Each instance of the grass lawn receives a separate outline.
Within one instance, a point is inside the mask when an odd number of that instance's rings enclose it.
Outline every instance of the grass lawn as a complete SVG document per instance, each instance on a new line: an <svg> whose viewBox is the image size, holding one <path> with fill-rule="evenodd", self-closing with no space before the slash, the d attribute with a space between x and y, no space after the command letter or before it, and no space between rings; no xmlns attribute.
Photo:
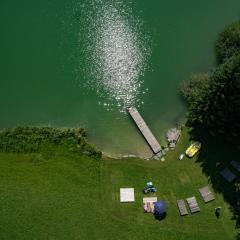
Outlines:
<svg viewBox="0 0 240 240"><path fill-rule="evenodd" d="M153 160L148 161L136 159L113 160L109 159L97 160L55 149L51 153L43 154L14 154L0 153L0 239L103 239L132 239L193 240L211 240L215 239L222 240L235 239L237 232L230 207L223 193L214 191L216 200L205 205L197 189L208 184L212 187L209 176L204 171L203 163L197 159L185 159L180 161L176 158L182 150L186 148L189 142L189 136L185 130L182 137L175 151L168 155L165 162ZM162 221L155 220L152 214L143 214L142 201L142 190L147 181L152 181L158 190L156 196L167 201L168 207L167 217ZM196 197L202 212L191 215L180 217L175 200L195 196ZM136 202L132 203L119 203L119 187L134 187ZM222 211L219 219L215 218L214 210L215 206L222 206ZM226 182L219 180L224 188L229 188Z"/></svg>

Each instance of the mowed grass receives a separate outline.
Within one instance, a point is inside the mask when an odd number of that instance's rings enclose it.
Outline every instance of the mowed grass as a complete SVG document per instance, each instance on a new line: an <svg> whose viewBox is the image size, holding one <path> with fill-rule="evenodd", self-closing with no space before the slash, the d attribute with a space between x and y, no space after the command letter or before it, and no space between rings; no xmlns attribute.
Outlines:
<svg viewBox="0 0 240 240"><path fill-rule="evenodd" d="M103 159L101 161L63 151L53 150L51 154L12 154L0 153L0 239L125 239L131 239L193 240L234 239L237 233L235 229L235 222L232 218L230 207L221 194L215 193L216 200L208 204L204 203L197 189L211 183L207 181L209 177L202 173L202 169L199 163L194 159L177 160L178 155L189 145L188 133L184 132L177 149L169 154L164 162L153 160L128 159L120 160ZM155 220L152 214L143 213L142 197L143 198L142 190L147 181L152 181L157 188L157 197L166 201L168 206L167 217L161 221ZM176 199L184 199L195 195L202 212L191 215L180 217L176 204ZM134 187L136 201L132 203L119 203L119 187ZM222 206L221 218L215 218L214 210L215 206Z"/></svg>

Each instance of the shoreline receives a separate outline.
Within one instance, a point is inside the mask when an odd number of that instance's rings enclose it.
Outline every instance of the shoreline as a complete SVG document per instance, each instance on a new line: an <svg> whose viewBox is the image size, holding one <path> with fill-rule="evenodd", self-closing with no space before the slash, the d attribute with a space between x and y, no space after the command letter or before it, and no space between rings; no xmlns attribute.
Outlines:
<svg viewBox="0 0 240 240"><path fill-rule="evenodd" d="M146 160L150 160L153 159L153 155L152 155L148 157L144 157L139 155L131 154L120 154L116 156L114 156L110 153L104 152L102 152L102 157L103 159L118 160L130 158Z"/></svg>
<svg viewBox="0 0 240 240"><path fill-rule="evenodd" d="M134 153L117 153L117 154L113 151L105 151L100 148L89 140L87 132L85 128L72 128L64 127L44 126L40 126L24 125L20 126L8 128L4 128L0 129L0 150L5 151L9 148L10 149L16 151L24 152L25 147L29 151L33 151L29 149L27 145L36 144L34 151L39 151L39 149L42 149L42 144L45 146L52 143L52 140L57 146L62 140L65 141L68 137L73 137L77 148L80 148L79 139L84 139L84 145L91 148L91 151L95 151L101 153L102 158L107 159L113 159L118 160L122 159L133 158L145 160L149 160L154 159L155 155L151 150L146 141L145 145L150 149L144 152ZM167 141L162 145L163 149L168 148ZM15 146L12 146L11 141L16 141ZM21 150L17 147L21 146L26 146ZM142 138L141 134L139 132L139 138ZM87 155L87 151L83 151L83 153ZM186 125L181 125L182 128ZM37 143L33 142L37 140Z"/></svg>

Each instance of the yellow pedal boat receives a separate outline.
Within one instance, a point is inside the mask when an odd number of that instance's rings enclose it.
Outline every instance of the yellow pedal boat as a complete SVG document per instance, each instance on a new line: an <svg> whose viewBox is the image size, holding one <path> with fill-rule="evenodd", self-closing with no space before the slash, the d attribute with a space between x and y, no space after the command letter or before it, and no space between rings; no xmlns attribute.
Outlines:
<svg viewBox="0 0 240 240"><path fill-rule="evenodd" d="M195 142L191 144L188 148L185 153L187 156L191 158L192 157L198 153L201 147L201 143L199 142Z"/></svg>

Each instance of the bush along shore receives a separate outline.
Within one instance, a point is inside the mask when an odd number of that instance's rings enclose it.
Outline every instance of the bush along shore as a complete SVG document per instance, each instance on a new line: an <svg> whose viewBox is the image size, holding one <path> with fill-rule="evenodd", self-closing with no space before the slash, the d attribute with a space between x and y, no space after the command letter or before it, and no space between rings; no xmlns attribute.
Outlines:
<svg viewBox="0 0 240 240"><path fill-rule="evenodd" d="M88 143L86 139L86 133L85 129L81 128L64 128L42 127L36 127L26 126L24 127L20 126L15 128L10 129L6 129L0 130L0 152L17 153L37 153L46 151L50 147L55 147L59 146L71 152L75 152L86 155L96 158L101 158L102 154L101 152L95 149L95 147Z"/></svg>

